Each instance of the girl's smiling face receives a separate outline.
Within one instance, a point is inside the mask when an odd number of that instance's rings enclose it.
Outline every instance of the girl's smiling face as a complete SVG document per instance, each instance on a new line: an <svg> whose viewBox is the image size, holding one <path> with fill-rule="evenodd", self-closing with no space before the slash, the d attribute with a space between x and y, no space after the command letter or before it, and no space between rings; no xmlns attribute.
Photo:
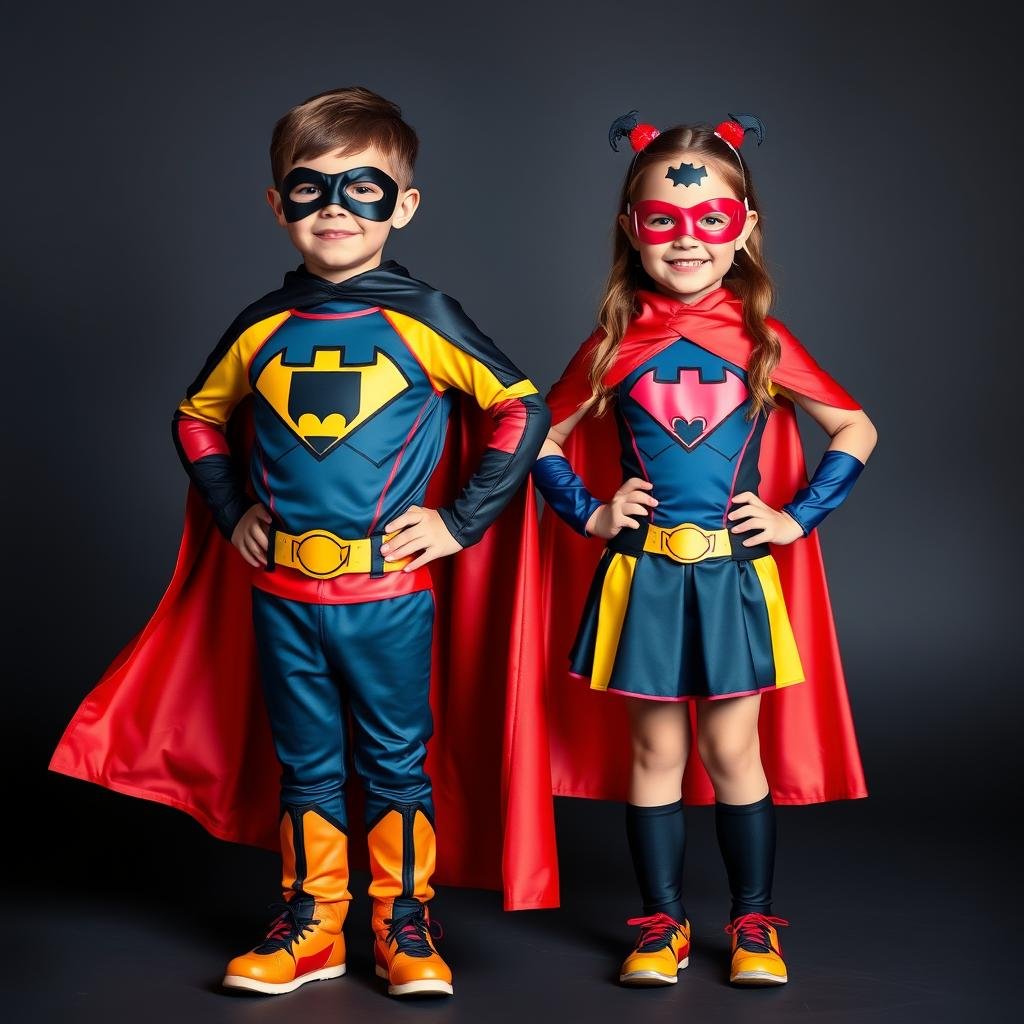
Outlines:
<svg viewBox="0 0 1024 1024"><path fill-rule="evenodd" d="M647 240L663 230L669 241L647 241L637 236L631 214L620 214L619 224L640 256L642 266L658 290L689 303L694 302L718 288L732 264L738 249L742 248L757 222L757 213L743 208L730 212L706 208L696 222L703 239L687 233L671 238L679 229L671 213L663 208L645 212L639 223ZM697 154L682 152L673 158L653 164L637 180L631 195L631 206L647 199L689 209L713 199L743 200L726 182L714 162L707 162ZM731 240L718 242L708 240L720 233ZM743 218L742 227L736 223L737 218Z"/></svg>

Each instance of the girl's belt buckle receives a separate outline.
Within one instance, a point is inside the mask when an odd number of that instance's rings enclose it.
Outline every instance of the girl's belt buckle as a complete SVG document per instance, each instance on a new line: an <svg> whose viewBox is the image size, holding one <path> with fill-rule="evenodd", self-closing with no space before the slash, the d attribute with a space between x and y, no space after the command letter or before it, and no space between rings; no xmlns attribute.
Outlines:
<svg viewBox="0 0 1024 1024"><path fill-rule="evenodd" d="M723 557L732 553L727 530L707 531L693 523L683 523L671 528L663 528L651 524L644 550L665 555L682 564L690 564L714 557Z"/></svg>

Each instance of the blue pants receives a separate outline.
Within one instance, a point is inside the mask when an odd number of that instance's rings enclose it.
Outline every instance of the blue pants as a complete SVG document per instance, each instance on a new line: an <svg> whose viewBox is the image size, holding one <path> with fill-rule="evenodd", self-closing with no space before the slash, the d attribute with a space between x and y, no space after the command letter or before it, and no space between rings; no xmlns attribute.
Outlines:
<svg viewBox="0 0 1024 1024"><path fill-rule="evenodd" d="M346 778L346 709L351 713L353 762L366 790L366 819L371 824L395 804L420 805L432 821L433 813L430 781L424 770L427 743L433 728L429 697L434 602L430 591L356 604L320 605L287 600L253 589L253 613L263 688L277 754L282 767L282 807L316 806L347 829L344 789Z"/></svg>

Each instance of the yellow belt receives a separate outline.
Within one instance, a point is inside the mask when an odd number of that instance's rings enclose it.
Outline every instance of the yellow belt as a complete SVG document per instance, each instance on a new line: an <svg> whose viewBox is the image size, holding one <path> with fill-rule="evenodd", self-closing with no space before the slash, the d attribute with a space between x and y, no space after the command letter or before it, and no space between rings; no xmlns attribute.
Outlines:
<svg viewBox="0 0 1024 1024"><path fill-rule="evenodd" d="M293 568L310 577L326 579L349 573L370 573L372 568L372 538L347 540L325 530L311 530L299 535L293 535L279 531L274 533L274 560L276 565ZM389 572L401 569L412 560L411 556L393 561L382 560L383 572ZM382 542L395 537L395 533L383 534Z"/></svg>
<svg viewBox="0 0 1024 1024"><path fill-rule="evenodd" d="M650 523L644 545L644 551L667 556L680 563L687 564L698 562L709 558L726 557L731 555L731 542L729 530L723 529L708 531L692 523L683 523L666 529Z"/></svg>

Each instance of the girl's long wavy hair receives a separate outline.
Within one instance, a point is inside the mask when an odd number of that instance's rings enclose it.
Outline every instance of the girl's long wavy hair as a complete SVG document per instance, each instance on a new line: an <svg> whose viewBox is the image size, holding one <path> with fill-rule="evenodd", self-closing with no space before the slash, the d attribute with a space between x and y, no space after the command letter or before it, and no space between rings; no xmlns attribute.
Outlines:
<svg viewBox="0 0 1024 1024"><path fill-rule="evenodd" d="M759 220L723 281L741 300L744 326L755 342L747 372L747 384L751 397L750 418L777 406L769 391L769 377L779 360L781 348L777 335L764 322L773 304L776 292L763 260L763 218L745 162L742 173L734 152L706 125L682 125L662 132L636 156L624 180L617 213L624 214L640 176L652 165L686 152L696 154L715 166L738 197L746 195L751 209L759 211ZM604 414L613 396L602 381L610 367L632 316L637 312L637 290L655 287L622 228L616 222L612 266L598 316L598 325L604 336L595 349L589 371L596 416Z"/></svg>

